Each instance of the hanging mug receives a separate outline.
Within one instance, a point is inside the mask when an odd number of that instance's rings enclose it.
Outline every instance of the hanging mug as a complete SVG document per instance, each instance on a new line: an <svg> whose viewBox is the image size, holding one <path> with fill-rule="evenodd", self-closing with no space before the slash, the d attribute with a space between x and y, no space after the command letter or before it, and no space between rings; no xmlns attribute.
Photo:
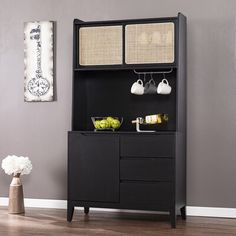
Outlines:
<svg viewBox="0 0 236 236"><path fill-rule="evenodd" d="M150 80L148 80L150 81L146 83L144 89L144 94L156 94L157 88L154 80L152 79Z"/></svg>
<svg viewBox="0 0 236 236"><path fill-rule="evenodd" d="M139 79L134 83L133 84L131 88L131 93L137 95L142 95L144 94L144 90L143 81L140 79Z"/></svg>
<svg viewBox="0 0 236 236"><path fill-rule="evenodd" d="M169 84L167 79L163 79L158 85L157 89L157 93L160 94L166 95L171 93L171 88Z"/></svg>

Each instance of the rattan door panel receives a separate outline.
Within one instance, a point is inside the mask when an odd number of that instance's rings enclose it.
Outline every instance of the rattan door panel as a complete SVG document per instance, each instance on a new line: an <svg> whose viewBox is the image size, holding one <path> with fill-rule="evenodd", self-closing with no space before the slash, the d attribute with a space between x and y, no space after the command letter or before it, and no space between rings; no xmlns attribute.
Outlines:
<svg viewBox="0 0 236 236"><path fill-rule="evenodd" d="M99 26L97 27L81 27L79 31L79 64L84 66L93 65L109 65L122 64L122 26Z"/></svg>
<svg viewBox="0 0 236 236"><path fill-rule="evenodd" d="M125 30L125 46L126 50L125 59L126 64L135 64L158 63L173 63L175 55L174 54L174 22L169 22L167 23L158 23L138 24L134 24L126 25Z"/></svg>

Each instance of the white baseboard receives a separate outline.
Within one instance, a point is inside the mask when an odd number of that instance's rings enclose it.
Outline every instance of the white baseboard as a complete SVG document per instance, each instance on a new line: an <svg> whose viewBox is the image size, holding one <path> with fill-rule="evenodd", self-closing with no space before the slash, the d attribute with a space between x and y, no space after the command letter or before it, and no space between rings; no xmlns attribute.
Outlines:
<svg viewBox="0 0 236 236"><path fill-rule="evenodd" d="M66 200L62 200L46 199L40 199L24 198L24 203L25 207L45 208L63 209L66 209L67 207L67 202ZM8 198L4 197L0 197L0 206L8 206Z"/></svg>
<svg viewBox="0 0 236 236"><path fill-rule="evenodd" d="M230 218L236 218L236 208L231 208L213 207L203 207L191 206L187 206L187 215L191 216L195 216L212 217Z"/></svg>
<svg viewBox="0 0 236 236"><path fill-rule="evenodd" d="M190 216L215 217L226 218L236 218L236 208L227 208L209 207L187 206L187 215ZM38 199L24 198L25 207L45 208L64 209L68 208L67 207L67 201L65 200L40 199ZM144 211L122 210L113 209L97 208L91 208L91 210L98 211L120 212L129 212L150 213L154 213L151 211ZM0 206L7 206L8 204L8 198L2 197L0 197Z"/></svg>

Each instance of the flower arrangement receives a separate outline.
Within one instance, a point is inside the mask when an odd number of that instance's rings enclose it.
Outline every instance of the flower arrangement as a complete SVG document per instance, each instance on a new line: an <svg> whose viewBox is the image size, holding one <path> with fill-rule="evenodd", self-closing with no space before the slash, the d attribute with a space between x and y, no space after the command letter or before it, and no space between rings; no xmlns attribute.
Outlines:
<svg viewBox="0 0 236 236"><path fill-rule="evenodd" d="M30 173L32 169L32 164L28 157L19 156L21 157L19 157L14 155L10 155L8 156L2 160L2 168L5 172L6 174L16 176L25 175L30 174Z"/></svg>

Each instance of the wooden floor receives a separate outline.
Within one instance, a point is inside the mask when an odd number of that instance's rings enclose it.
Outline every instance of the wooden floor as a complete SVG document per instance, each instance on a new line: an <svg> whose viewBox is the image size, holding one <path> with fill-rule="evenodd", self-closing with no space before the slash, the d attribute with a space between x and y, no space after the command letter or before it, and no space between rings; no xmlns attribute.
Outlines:
<svg viewBox="0 0 236 236"><path fill-rule="evenodd" d="M66 210L40 209L35 208L27 209L25 215L9 215L6 208L0 208L0 236L23 236L34 235L47 236L54 235L58 236L75 235L118 236L122 235L143 236L147 235L154 236L170 236L174 235L183 236L202 236L211 235L213 236L236 235L236 219L202 218L204 217L188 217L186 221L182 221L179 217L178 220L176 229L171 229L169 224L167 215L161 215L133 213L127 213L95 211L91 211L88 215L84 215L83 210L75 210L74 219L72 223L66 222Z"/></svg>

